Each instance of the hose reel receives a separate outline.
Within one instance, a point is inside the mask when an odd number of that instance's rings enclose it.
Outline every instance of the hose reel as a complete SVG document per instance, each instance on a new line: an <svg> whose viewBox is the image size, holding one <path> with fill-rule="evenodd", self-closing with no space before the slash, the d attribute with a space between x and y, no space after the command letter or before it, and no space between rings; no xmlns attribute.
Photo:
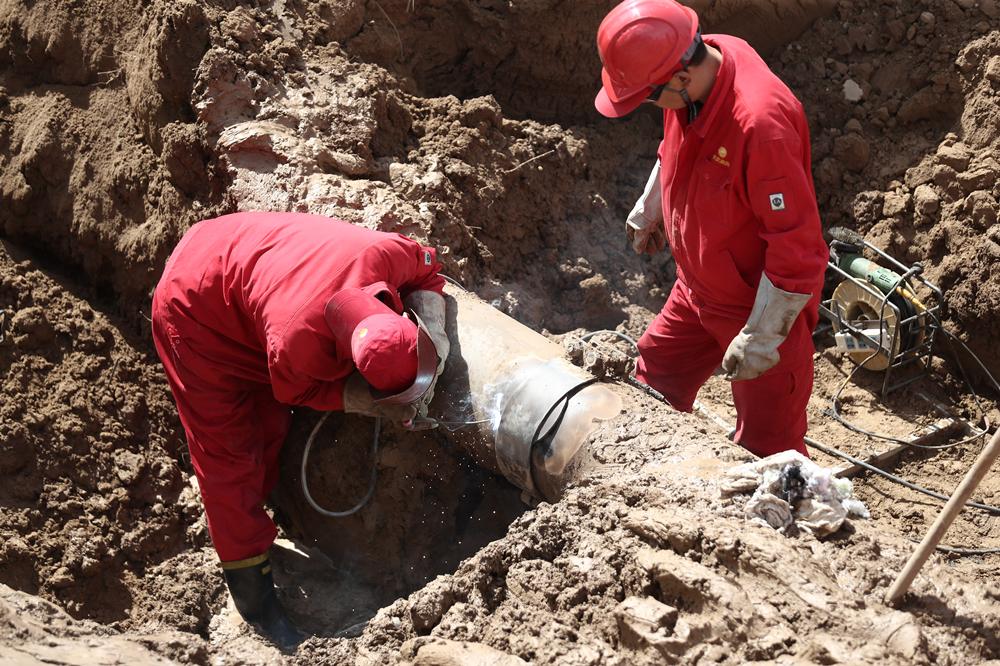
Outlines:
<svg viewBox="0 0 1000 666"><path fill-rule="evenodd" d="M833 300L837 305L842 319L832 321L839 349L848 353L855 363L864 364L864 368L875 371L885 370L893 360L908 353L923 343L925 336L925 316L918 316L917 306L908 299L896 293L891 293L887 296L853 280L845 280L838 285L833 294ZM843 324L844 319L868 337L857 337ZM884 353L877 353L880 347Z"/></svg>
<svg viewBox="0 0 1000 666"><path fill-rule="evenodd" d="M832 228L829 233L835 239L831 242L829 268L844 278L834 290L832 298L820 304L820 314L830 320L837 347L865 370L886 372L882 394L922 377L929 368L929 359L939 319L936 313L944 299L941 291L921 277L923 266L917 263L908 268L867 242L856 232L841 228ZM918 364L921 372L895 385L890 385L890 375L893 370L912 364ZM914 284L920 285L935 298L930 308L914 295ZM866 249L878 255L879 263L866 259L863 253Z"/></svg>

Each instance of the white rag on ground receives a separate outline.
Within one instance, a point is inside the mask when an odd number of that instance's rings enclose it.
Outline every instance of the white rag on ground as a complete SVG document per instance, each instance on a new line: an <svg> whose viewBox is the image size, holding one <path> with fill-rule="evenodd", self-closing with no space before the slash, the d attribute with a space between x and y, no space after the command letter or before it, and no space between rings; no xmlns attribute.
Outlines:
<svg viewBox="0 0 1000 666"><path fill-rule="evenodd" d="M853 483L848 479L834 477L832 469L821 467L797 451L790 450L732 468L726 474L721 484L722 493L727 495L752 491L753 495L745 506L745 513L750 520L765 524L783 533L791 523L818 536L824 536L838 530L848 515L868 519L871 515L863 503L850 497L853 490Z"/></svg>

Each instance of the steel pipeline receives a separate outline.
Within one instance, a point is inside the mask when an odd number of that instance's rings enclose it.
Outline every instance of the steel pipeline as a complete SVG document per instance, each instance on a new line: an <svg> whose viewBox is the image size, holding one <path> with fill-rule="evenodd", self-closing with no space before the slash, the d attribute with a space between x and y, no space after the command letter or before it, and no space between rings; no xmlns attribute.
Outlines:
<svg viewBox="0 0 1000 666"><path fill-rule="evenodd" d="M504 475L508 480L538 499L557 501L567 486L585 474L593 462L586 438L596 427L596 421L613 418L621 412L622 399L607 387L596 383L594 376L564 359L566 349L511 318L469 292L447 285L444 292L447 304L446 330L452 345L445 371L438 380L429 415L443 422L442 432L468 450L482 466ZM455 428L448 423L467 423Z"/></svg>

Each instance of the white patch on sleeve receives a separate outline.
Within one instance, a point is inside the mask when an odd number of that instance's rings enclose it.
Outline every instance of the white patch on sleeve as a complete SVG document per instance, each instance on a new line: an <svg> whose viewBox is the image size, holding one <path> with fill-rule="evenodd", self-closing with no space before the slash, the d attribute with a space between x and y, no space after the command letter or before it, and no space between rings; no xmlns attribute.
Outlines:
<svg viewBox="0 0 1000 666"><path fill-rule="evenodd" d="M773 211L785 210L785 202L784 198L783 193L775 193L769 195L770 204Z"/></svg>
<svg viewBox="0 0 1000 666"><path fill-rule="evenodd" d="M426 250L424 252L424 264L428 266L433 264L432 263L432 254L430 251Z"/></svg>

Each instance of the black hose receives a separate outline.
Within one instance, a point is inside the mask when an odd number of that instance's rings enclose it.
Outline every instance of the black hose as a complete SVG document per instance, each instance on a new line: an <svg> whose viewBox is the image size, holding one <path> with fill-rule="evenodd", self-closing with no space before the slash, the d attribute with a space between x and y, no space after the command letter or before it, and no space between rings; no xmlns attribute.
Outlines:
<svg viewBox="0 0 1000 666"><path fill-rule="evenodd" d="M583 341L587 341L594 336L600 334L613 334L628 342L637 348L637 342L630 337L624 334L614 330L598 330L580 337Z"/></svg>

